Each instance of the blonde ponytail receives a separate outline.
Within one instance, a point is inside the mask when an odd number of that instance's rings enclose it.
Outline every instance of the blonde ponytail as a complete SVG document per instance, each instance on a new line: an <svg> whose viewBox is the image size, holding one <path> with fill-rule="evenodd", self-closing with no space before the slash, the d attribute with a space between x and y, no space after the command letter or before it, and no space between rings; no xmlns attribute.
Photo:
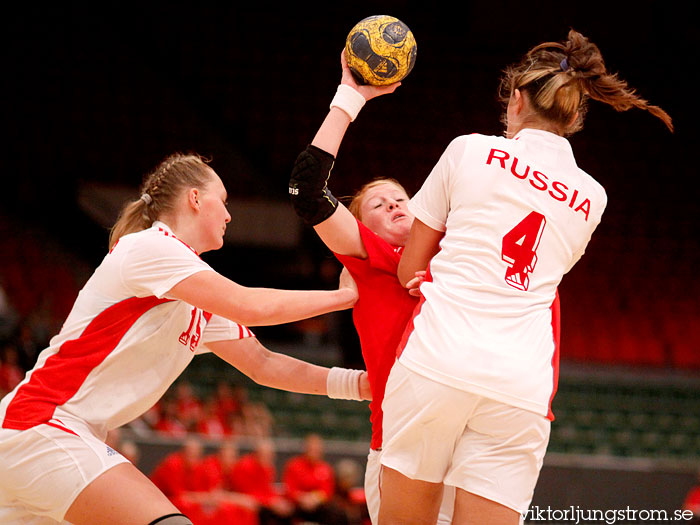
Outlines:
<svg viewBox="0 0 700 525"><path fill-rule="evenodd" d="M123 207L117 220L111 229L109 240L109 249L111 250L119 239L126 234L143 230L149 228L153 222L149 217L146 207L147 205L142 198L128 203Z"/></svg>
<svg viewBox="0 0 700 525"><path fill-rule="evenodd" d="M644 109L661 120L673 132L672 118L660 107L649 104L615 74L608 72L598 47L581 34L571 29L565 42L547 42L537 45L527 53L521 62L506 69L501 81L500 98L506 106L514 89L526 93L536 114L548 122L560 135L569 135L581 129L586 112L588 98L610 105L617 111L626 111L633 108Z"/></svg>
<svg viewBox="0 0 700 525"><path fill-rule="evenodd" d="M110 251L122 236L149 228L155 220L172 210L181 192L193 187L201 188L211 179L213 172L204 158L195 154L184 154L176 153L167 157L149 174L145 178L140 191L141 196L138 200L127 203L121 210L119 217L110 232L109 245Z"/></svg>

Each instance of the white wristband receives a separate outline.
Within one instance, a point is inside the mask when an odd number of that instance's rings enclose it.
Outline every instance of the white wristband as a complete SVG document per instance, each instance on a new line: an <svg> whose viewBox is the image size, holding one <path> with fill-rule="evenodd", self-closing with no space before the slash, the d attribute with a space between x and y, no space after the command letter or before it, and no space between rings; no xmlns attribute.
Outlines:
<svg viewBox="0 0 700 525"><path fill-rule="evenodd" d="M360 393L360 377L364 372L361 370L356 370L334 367L330 369L327 379L327 396L334 399L340 399L361 401L363 400Z"/></svg>
<svg viewBox="0 0 700 525"><path fill-rule="evenodd" d="M336 93L330 105L330 108L336 107L342 110L350 116L351 121L354 121L362 108L366 102L365 97L357 91L348 85L344 84L340 84L337 89Z"/></svg>

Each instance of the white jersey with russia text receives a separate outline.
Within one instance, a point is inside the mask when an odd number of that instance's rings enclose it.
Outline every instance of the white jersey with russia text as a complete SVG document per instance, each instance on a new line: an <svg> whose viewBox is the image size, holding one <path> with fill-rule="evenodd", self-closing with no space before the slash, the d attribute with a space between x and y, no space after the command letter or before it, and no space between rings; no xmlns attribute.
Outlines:
<svg viewBox="0 0 700 525"><path fill-rule="evenodd" d="M122 237L96 270L81 291L59 334L53 337L48 348L41 352L35 366L20 384L0 402L0 428L23 430L43 423L59 427L87 428L103 440L107 432L138 417L154 405L190 362L195 354L207 351L205 345L209 342L253 336L247 328L166 296L173 286L187 277L201 271L213 271L191 248L176 238L166 224L157 221L151 228Z"/></svg>
<svg viewBox="0 0 700 525"><path fill-rule="evenodd" d="M445 232L439 252L430 262L430 281L421 285L424 300L407 331L400 360L409 369L445 384L547 416L558 375L554 355L551 306L561 279L582 255L607 203L603 187L577 166L569 142L564 138L542 130L524 129L512 139L477 134L459 137L452 141L419 191L409 203L409 208L421 222L433 229Z"/></svg>

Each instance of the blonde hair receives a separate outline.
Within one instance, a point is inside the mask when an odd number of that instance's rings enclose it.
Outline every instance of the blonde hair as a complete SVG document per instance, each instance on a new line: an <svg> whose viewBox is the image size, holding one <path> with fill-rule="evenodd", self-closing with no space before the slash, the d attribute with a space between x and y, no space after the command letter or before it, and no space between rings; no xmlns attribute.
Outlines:
<svg viewBox="0 0 700 525"><path fill-rule="evenodd" d="M392 184L402 191L407 194L405 189L396 179L385 177L379 177L364 185L351 197L349 199L348 209L358 220L362 220L361 206L366 195L371 189L387 183Z"/></svg>
<svg viewBox="0 0 700 525"><path fill-rule="evenodd" d="M123 207L117 220L110 232L109 245L110 250L122 236L149 228L155 220L173 209L177 198L184 189L195 187L202 187L212 178L212 172L205 159L197 154L184 154L176 153L167 157L150 173L145 177L140 190L141 197L137 200L128 203Z"/></svg>
<svg viewBox="0 0 700 525"><path fill-rule="evenodd" d="M498 96L506 108L512 93L517 89L526 94L535 112L553 126L559 135L570 135L582 129L588 98L611 105L616 111L626 111L633 108L643 109L662 120L669 130L673 131L672 118L660 107L651 105L616 75L608 72L598 47L581 34L571 29L565 42L546 42L533 47L519 63L509 67L504 71Z"/></svg>

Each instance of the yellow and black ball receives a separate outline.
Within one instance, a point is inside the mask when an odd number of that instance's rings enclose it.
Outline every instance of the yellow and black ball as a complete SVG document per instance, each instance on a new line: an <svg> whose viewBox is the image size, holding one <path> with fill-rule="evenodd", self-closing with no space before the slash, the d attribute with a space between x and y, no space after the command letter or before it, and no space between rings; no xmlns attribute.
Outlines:
<svg viewBox="0 0 700 525"><path fill-rule="evenodd" d="M413 34L405 23L394 17L386 15L377 15L363 19L354 26L347 36L345 49L348 65L356 80L359 84L384 85L390 84L403 80L412 70L416 61L417 46Z"/></svg>

